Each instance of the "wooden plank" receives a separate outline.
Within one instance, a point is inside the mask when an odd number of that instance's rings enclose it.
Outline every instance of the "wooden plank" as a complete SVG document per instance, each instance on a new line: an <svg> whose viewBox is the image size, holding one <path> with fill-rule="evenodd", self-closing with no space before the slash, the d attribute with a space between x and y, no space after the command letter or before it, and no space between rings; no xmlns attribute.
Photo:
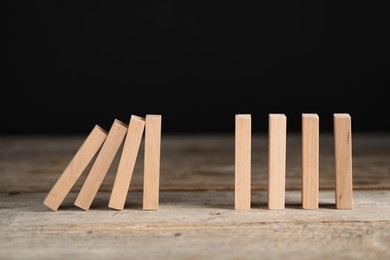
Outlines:
<svg viewBox="0 0 390 260"><path fill-rule="evenodd" d="M319 187L319 118L317 114L302 114L302 205L303 209L318 209L319 197L318 199Z"/></svg>
<svg viewBox="0 0 390 260"><path fill-rule="evenodd" d="M235 210L246 210L250 209L251 205L251 115L247 114L237 114L235 120Z"/></svg>
<svg viewBox="0 0 390 260"><path fill-rule="evenodd" d="M353 205L352 199L353 201L352 164L352 139L351 122L351 118L349 114L334 114L334 122L335 164L336 195L336 205L338 209L352 209Z"/></svg>
<svg viewBox="0 0 390 260"><path fill-rule="evenodd" d="M43 204L55 211L57 210L80 176L98 151L103 143L107 136L107 132L97 125L96 125L86 139L63 172L50 191L44 200Z"/></svg>
<svg viewBox="0 0 390 260"><path fill-rule="evenodd" d="M334 191L320 191L321 205L319 210L309 211L300 209L301 191L286 191L286 209L282 211L267 211L267 191L253 192L259 206L238 214L233 210L232 191L219 191L161 192L161 210L152 213L139 210L143 192L130 191L128 200L129 210L114 212L107 209L106 202L110 196L110 192L99 192L95 205L98 210L86 212L78 210L71 204L77 193L71 192L64 202L64 210L52 212L40 203L46 193L30 193L10 196L6 193L0 193L0 259L47 259L54 255L56 259L83 259L89 258L142 259L156 258L163 259L256 259L260 256L267 259L288 257L294 259L347 259L352 258L373 259L388 259L390 255L390 190L355 191L354 211L335 211L334 198ZM145 251L145 244L155 245Z"/></svg>
<svg viewBox="0 0 390 260"><path fill-rule="evenodd" d="M285 188L286 154L286 116L282 114L270 114L269 117L269 163L268 186L268 205L269 209L284 209L285 205Z"/></svg>
<svg viewBox="0 0 390 260"><path fill-rule="evenodd" d="M142 137L144 130L145 123L145 119L134 115L132 115L130 121L126 138L125 142L114 183L109 203L109 207L115 209L119 210L123 210L128 192L134 169Z"/></svg>
<svg viewBox="0 0 390 260"><path fill-rule="evenodd" d="M78 195L74 204L78 207L85 210L89 209L108 170L126 134L127 129L127 125L120 121L116 119L113 124L109 132L106 140L101 150L98 155L96 160L92 167L90 172L87 177Z"/></svg>
<svg viewBox="0 0 390 260"><path fill-rule="evenodd" d="M162 118L161 115L147 115L146 118L145 141L144 174L143 208L145 210L157 210L159 203L159 190L160 168L160 157L161 135L161 122Z"/></svg>

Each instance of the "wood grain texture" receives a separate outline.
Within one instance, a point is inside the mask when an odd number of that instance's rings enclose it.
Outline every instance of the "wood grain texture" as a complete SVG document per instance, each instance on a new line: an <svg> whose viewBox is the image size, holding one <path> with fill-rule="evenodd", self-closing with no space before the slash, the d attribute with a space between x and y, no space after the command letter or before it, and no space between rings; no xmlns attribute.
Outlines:
<svg viewBox="0 0 390 260"><path fill-rule="evenodd" d="M160 211L152 212L142 211L142 192L130 191L125 211L115 211L107 210L107 202L110 192L99 192L91 211L79 211L72 203L76 193L71 193L64 203L64 210L53 212L41 204L44 193L19 194L10 196L6 193L0 193L0 259L52 259L91 259L124 259L257 259L261 258L268 259L349 259L355 258L368 259L388 259L390 255L390 191L356 191L354 211L334 210L334 191L320 191L320 210L308 211L300 209L301 191L286 191L286 209L282 211L271 211L267 209L267 193L263 191L255 191L252 195L257 201L251 210L237 213L234 209L233 202L234 196L233 191L161 191Z"/></svg>
<svg viewBox="0 0 390 260"><path fill-rule="evenodd" d="M84 210L88 210L92 203L111 164L126 134L127 129L127 125L118 120L115 120L101 149L78 195L75 201L74 205Z"/></svg>
<svg viewBox="0 0 390 260"><path fill-rule="evenodd" d="M318 205L319 181L319 118L317 114L303 114L302 117L302 205L303 209L318 209Z"/></svg>
<svg viewBox="0 0 390 260"><path fill-rule="evenodd" d="M63 172L50 191L46 197L43 203L45 205L54 211L57 210L80 176L98 151L106 138L108 134L102 128L96 125L86 139L79 149Z"/></svg>
<svg viewBox="0 0 390 260"><path fill-rule="evenodd" d="M159 203L160 170L160 160L161 138L161 123L162 119L161 115L147 115L146 118L145 143L144 177L143 205L143 210L157 210Z"/></svg>
<svg viewBox="0 0 390 260"><path fill-rule="evenodd" d="M287 120L285 115L281 114L269 114L269 147L268 145L269 152L268 159L269 157L268 189L268 205L269 209L284 209L285 205L285 190L286 168L286 134Z"/></svg>
<svg viewBox="0 0 390 260"><path fill-rule="evenodd" d="M352 169L352 142L351 119L350 115L346 114L334 114L334 132L335 162L336 196L336 205L338 209L352 209L353 205L353 192Z"/></svg>
<svg viewBox="0 0 390 260"><path fill-rule="evenodd" d="M245 114L240 114L235 116L235 210L246 210L250 209L251 205L251 115Z"/></svg>
<svg viewBox="0 0 390 260"><path fill-rule="evenodd" d="M125 142L121 156L113 187L109 203L109 207L115 209L119 210L123 210L128 192L134 169L135 164L143 134L145 125L145 119L137 116L132 115L130 121Z"/></svg>

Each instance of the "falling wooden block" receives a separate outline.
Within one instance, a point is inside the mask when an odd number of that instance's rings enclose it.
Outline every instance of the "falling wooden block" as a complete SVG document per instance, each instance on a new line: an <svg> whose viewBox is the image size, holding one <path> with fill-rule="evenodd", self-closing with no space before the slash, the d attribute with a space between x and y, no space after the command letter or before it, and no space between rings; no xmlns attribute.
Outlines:
<svg viewBox="0 0 390 260"><path fill-rule="evenodd" d="M352 173L352 141L351 122L351 118L349 114L334 114L334 131L335 153L335 169L336 191L336 209L352 209L353 192Z"/></svg>
<svg viewBox="0 0 390 260"><path fill-rule="evenodd" d="M143 202L143 210L157 210L159 203L159 188L160 166L160 157L161 135L161 115L146 115L145 136L145 145L144 168L144 179Z"/></svg>
<svg viewBox="0 0 390 260"><path fill-rule="evenodd" d="M100 127L96 125L93 129L77 152L72 159L60 177L50 191L44 201L43 204L55 211L56 211L64 200L67 195L76 182L102 145L108 134Z"/></svg>
<svg viewBox="0 0 390 260"><path fill-rule="evenodd" d="M268 205L269 209L284 209L285 205L285 180L286 158L286 116L283 114L269 114L269 165L268 198Z"/></svg>
<svg viewBox="0 0 390 260"><path fill-rule="evenodd" d="M118 120L115 120L108 134L107 138L90 171L78 195L74 204L78 207L85 210L89 209L96 195L98 190L101 185L106 174L121 144L126 134L127 129L127 125L122 122Z"/></svg>
<svg viewBox="0 0 390 260"><path fill-rule="evenodd" d="M318 209L319 183L319 118L317 114L302 114L302 205L303 209Z"/></svg>
<svg viewBox="0 0 390 260"><path fill-rule="evenodd" d="M130 121L124 146L121 156L112 191L109 203L109 207L115 209L119 210L123 210L128 192L136 161L145 125L145 119L137 116L132 115Z"/></svg>
<svg viewBox="0 0 390 260"><path fill-rule="evenodd" d="M237 114L235 120L235 210L246 210L250 209L251 205L251 115L247 114Z"/></svg>

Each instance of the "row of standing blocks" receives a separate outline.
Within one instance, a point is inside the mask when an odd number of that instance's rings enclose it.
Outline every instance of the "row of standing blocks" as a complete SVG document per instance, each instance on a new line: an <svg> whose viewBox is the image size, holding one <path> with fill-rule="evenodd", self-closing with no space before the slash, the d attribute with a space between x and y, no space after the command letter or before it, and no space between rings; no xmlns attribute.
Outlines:
<svg viewBox="0 0 390 260"><path fill-rule="evenodd" d="M143 208L145 210L157 210L159 201L160 154L161 138L161 115L148 115L144 118L132 115L128 126L119 120L115 120L109 132L96 125L72 159L45 199L44 204L54 211L58 209L72 188L94 157L98 154L84 183L74 203L78 207L85 210L89 209L124 139L125 140L108 206L114 209L123 210L130 185L136 160L144 131L145 130ZM319 175L319 117L315 114L302 114L302 121L302 205L304 209L318 209ZM283 209L285 202L286 138L286 116L281 114L269 114L269 166L268 205L270 209ZM351 119L348 114L334 114L336 198L336 208L341 209L352 209L352 164ZM236 115L235 148L235 209L240 210L250 209L251 187L251 115L242 115Z"/></svg>
<svg viewBox="0 0 390 260"><path fill-rule="evenodd" d="M284 209L285 203L286 149L287 117L283 114L269 114L269 121L268 170L268 209ZM319 205L319 118L317 114L302 114L302 209L318 209ZM351 118L349 114L334 114L335 169L336 197L336 209L352 209L352 151ZM247 114L238 114L236 118L235 143L235 209L240 210L246 210L250 209L251 201L251 115Z"/></svg>

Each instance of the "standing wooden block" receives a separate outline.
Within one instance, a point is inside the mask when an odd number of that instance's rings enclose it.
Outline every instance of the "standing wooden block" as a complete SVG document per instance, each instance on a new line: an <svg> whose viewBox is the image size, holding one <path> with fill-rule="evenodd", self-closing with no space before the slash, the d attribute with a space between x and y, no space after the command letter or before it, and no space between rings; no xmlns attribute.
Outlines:
<svg viewBox="0 0 390 260"><path fill-rule="evenodd" d="M319 118L317 114L302 114L302 205L303 209L318 209L319 199L318 200L319 194Z"/></svg>
<svg viewBox="0 0 390 260"><path fill-rule="evenodd" d="M334 114L334 119L335 163L336 196L336 209L352 209L353 192L352 173L352 143L351 122L351 118L349 114Z"/></svg>
<svg viewBox="0 0 390 260"><path fill-rule="evenodd" d="M127 129L127 125L122 122L118 120L115 120L109 132L106 140L95 162L92 167L90 172L87 177L78 195L74 204L78 207L85 210L89 209L106 174L121 144L126 134Z"/></svg>
<svg viewBox="0 0 390 260"><path fill-rule="evenodd" d="M57 210L69 192L90 162L94 156L100 148L107 136L107 133L100 127L96 125L70 162L45 199L43 204L55 211Z"/></svg>
<svg viewBox="0 0 390 260"><path fill-rule="evenodd" d="M247 114L237 114L235 120L235 210L246 210L250 209L251 205L251 115Z"/></svg>
<svg viewBox="0 0 390 260"><path fill-rule="evenodd" d="M286 116L283 114L270 114L269 117L269 171L268 194L268 205L269 209L284 209L285 205L285 180L286 158Z"/></svg>
<svg viewBox="0 0 390 260"><path fill-rule="evenodd" d="M123 210L128 192L129 188L135 165L136 160L145 126L145 119L137 116L132 115L130 121L125 142L114 183L109 203L109 207L115 209L119 210Z"/></svg>
<svg viewBox="0 0 390 260"><path fill-rule="evenodd" d="M161 115L147 115L146 118L145 141L144 171L144 179L143 202L143 210L157 210L159 203L159 188L160 166L160 157L161 135Z"/></svg>

